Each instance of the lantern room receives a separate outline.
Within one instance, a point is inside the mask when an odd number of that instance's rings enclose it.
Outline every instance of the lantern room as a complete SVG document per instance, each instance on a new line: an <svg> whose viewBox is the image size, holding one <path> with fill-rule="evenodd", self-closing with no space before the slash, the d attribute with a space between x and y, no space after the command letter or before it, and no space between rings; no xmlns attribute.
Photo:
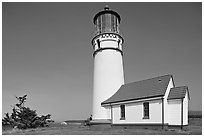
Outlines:
<svg viewBox="0 0 204 137"><path fill-rule="evenodd" d="M93 21L95 25L95 35L98 35L104 33L114 33L119 34L119 24L121 20L120 16L117 12L110 10L108 6L106 6L103 11L101 11L95 15L94 19L93 20Z"/></svg>

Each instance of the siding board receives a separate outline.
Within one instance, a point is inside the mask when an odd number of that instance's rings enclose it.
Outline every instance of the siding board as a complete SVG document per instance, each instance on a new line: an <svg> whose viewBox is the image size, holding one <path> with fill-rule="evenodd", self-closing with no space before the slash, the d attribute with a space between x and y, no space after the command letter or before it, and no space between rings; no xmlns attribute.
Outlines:
<svg viewBox="0 0 204 137"><path fill-rule="evenodd" d="M170 100L168 101L169 115L169 125L181 125L181 99L176 99L174 100Z"/></svg>
<svg viewBox="0 0 204 137"><path fill-rule="evenodd" d="M162 104L161 100L157 100L153 101L149 101L149 115L150 115L149 119L143 119L144 113L143 107L143 103L142 102L127 104L125 106L125 116L126 116L124 120L120 120L120 106L118 105L113 106L113 115L114 119L113 120L113 124L132 124L136 123L139 124L152 123L157 124L161 124L162 110L161 111L162 105Z"/></svg>

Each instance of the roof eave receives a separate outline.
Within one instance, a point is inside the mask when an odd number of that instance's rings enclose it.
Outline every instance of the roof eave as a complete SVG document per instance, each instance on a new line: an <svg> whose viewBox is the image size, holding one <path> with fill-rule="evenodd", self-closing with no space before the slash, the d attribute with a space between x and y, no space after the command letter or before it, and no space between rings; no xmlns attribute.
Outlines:
<svg viewBox="0 0 204 137"><path fill-rule="evenodd" d="M185 86L187 87L188 98L190 101L190 95L188 87L189 86Z"/></svg>
<svg viewBox="0 0 204 137"><path fill-rule="evenodd" d="M101 103L101 106L105 105L109 105L113 103L118 103L132 101L136 101L145 99L149 99L157 97L162 97L165 95L155 95L157 96L152 96L140 98L136 98L123 100L116 101L104 102Z"/></svg>
<svg viewBox="0 0 204 137"><path fill-rule="evenodd" d="M181 97L179 98L170 98L166 100L169 100L180 99L184 99L186 97Z"/></svg>

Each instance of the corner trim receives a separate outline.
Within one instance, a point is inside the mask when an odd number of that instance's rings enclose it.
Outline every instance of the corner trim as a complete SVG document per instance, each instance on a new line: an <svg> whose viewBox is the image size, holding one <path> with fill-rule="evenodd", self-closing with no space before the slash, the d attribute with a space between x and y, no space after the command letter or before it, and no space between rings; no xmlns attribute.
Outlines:
<svg viewBox="0 0 204 137"><path fill-rule="evenodd" d="M111 103L110 102L111 112L111 126L113 123L113 112Z"/></svg>
<svg viewBox="0 0 204 137"><path fill-rule="evenodd" d="M183 129L183 97L181 100L181 129Z"/></svg>
<svg viewBox="0 0 204 137"><path fill-rule="evenodd" d="M162 129L164 129L164 98L162 98Z"/></svg>

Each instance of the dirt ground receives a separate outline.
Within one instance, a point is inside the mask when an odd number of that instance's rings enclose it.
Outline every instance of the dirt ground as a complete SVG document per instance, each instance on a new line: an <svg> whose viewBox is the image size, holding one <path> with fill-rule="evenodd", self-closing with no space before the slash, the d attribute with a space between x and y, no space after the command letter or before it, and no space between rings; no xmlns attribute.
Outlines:
<svg viewBox="0 0 204 137"><path fill-rule="evenodd" d="M109 125L97 125L87 126L76 124L65 125L61 125L58 123L51 124L49 127L33 129L22 130L12 129L2 129L2 134L5 135L181 135L179 134L188 135L201 135L202 133L202 119L200 118L190 118L189 120L189 124L183 131L179 128L170 128L162 130L161 128L151 128L146 127L142 128L134 127L129 128L127 127L112 127Z"/></svg>

